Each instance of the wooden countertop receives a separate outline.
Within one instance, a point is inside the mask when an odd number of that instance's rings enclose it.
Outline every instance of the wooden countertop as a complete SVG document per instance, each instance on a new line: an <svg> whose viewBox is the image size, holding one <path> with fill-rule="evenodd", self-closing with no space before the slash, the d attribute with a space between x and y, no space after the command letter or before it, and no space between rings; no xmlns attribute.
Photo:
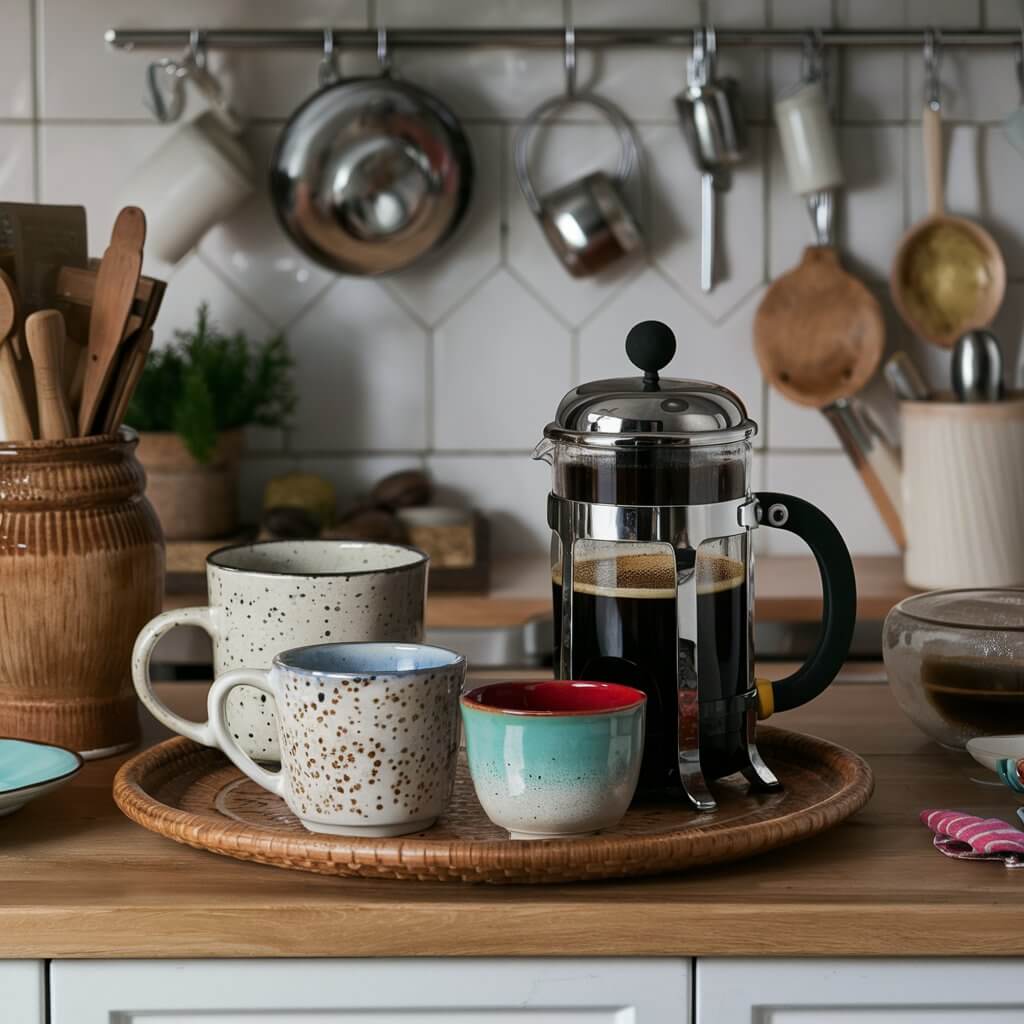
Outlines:
<svg viewBox="0 0 1024 1024"><path fill-rule="evenodd" d="M67 787L0 821L0 958L34 957L475 956L536 955L1024 955L1024 877L995 863L955 861L939 855L916 815L924 807L948 807L1012 820L1017 801L1006 788L971 781L988 775L964 754L950 753L929 742L903 716L882 684L838 683L811 705L779 717L779 724L830 738L865 755L876 775L876 793L865 810L829 833L751 861L659 879L533 887L499 887L326 878L239 862L174 844L127 821L111 803L111 780L120 758L92 763ZM193 683L162 688L169 703L194 715L201 706L203 688Z"/></svg>
<svg viewBox="0 0 1024 1024"><path fill-rule="evenodd" d="M491 591L485 594L432 593L428 601L426 623L428 629L457 628L496 628L521 626L532 618L551 615L551 599L548 567L545 559L525 559L516 561L498 561L493 568ZM809 556L762 556L757 559L756 614L760 621L784 623L818 621L821 609L819 577L814 559ZM901 558L887 556L862 556L854 559L858 589L858 618L863 621L881 621L893 605L912 592L903 582ZM165 600L165 609L203 603L204 597L198 594L170 594Z"/></svg>

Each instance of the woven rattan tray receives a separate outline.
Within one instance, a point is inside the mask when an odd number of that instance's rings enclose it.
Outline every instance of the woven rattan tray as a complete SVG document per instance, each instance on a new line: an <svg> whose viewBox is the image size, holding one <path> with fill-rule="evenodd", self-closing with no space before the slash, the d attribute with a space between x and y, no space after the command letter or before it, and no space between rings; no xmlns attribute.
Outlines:
<svg viewBox="0 0 1024 1024"><path fill-rule="evenodd" d="M743 782L724 781L714 785L720 808L699 816L675 802L641 803L613 830L575 840L511 841L486 819L477 801L464 763L460 764L453 803L445 816L428 832L386 840L309 834L278 799L243 776L218 752L177 737L140 753L120 767L114 782L114 801L127 816L149 830L188 845L235 858L292 869L341 876L506 883L559 882L657 874L745 858L812 836L843 820L866 804L874 785L869 767L856 754L820 739L766 727L758 730L759 749L785 785L783 792L752 796Z"/></svg>

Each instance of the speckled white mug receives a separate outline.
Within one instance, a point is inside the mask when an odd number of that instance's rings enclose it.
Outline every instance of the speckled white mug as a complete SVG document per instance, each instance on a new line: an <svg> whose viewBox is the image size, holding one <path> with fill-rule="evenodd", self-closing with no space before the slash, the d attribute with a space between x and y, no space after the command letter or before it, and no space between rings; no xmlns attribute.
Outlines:
<svg viewBox="0 0 1024 1024"><path fill-rule="evenodd" d="M218 746L209 723L194 723L169 710L153 693L149 661L158 641L177 625L202 627L212 637L215 676L235 668L269 667L277 653L296 647L335 641L421 641L429 557L418 549L393 544L332 540L282 540L222 548L207 558L208 607L177 608L154 618L138 636L132 657L133 683L143 704L168 728L206 746ZM273 707L264 693L247 686L234 691L227 707L227 721L246 754L260 760L279 761L278 733Z"/></svg>
<svg viewBox="0 0 1024 1024"><path fill-rule="evenodd" d="M378 837L404 835L428 829L446 808L454 786L458 747L459 695L466 672L466 658L452 651L423 644L376 643L341 643L305 647L276 655L271 670L237 669L219 677L208 694L208 718L218 746L252 781L281 797L307 830L327 834ZM275 705L281 740L281 771L272 773L256 764L245 752L225 716L225 707L238 687L256 688Z"/></svg>

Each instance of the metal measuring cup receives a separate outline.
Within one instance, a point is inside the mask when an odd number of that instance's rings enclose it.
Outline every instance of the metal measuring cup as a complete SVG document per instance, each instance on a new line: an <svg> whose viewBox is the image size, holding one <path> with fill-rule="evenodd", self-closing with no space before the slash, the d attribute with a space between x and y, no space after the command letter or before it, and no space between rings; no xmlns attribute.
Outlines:
<svg viewBox="0 0 1024 1024"><path fill-rule="evenodd" d="M615 105L592 93L577 93L575 87L576 54L574 29L567 27L565 35L566 93L543 103L532 111L516 137L514 151L514 168L521 191L555 252L571 275L579 278L597 273L642 244L640 228L623 195L622 188L641 162L641 146L631 123ZM620 144L620 159L614 175L596 170L539 197L534 187L529 168L530 147L538 125L562 109L576 103L585 103L601 113L617 132Z"/></svg>
<svg viewBox="0 0 1024 1024"><path fill-rule="evenodd" d="M745 157L747 149L747 135L737 80L730 78L715 78L716 37L714 29L710 26L694 30L693 51L688 61L686 89L674 99L685 137L701 176L701 290L711 292L715 284L716 192L726 192L731 184L730 168Z"/></svg>

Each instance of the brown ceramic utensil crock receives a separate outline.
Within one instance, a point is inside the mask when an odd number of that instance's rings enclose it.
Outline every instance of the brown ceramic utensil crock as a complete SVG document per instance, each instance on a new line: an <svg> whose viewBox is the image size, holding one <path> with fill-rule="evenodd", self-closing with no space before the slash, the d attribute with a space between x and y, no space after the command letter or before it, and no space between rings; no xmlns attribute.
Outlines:
<svg viewBox="0 0 1024 1024"><path fill-rule="evenodd" d="M164 545L159 523L144 493L145 475L135 455L137 435L123 428L120 433L52 441L0 443L0 735L54 743L96 758L130 747L138 740L137 699L131 682L130 657L136 634L161 608L164 578Z"/></svg>

